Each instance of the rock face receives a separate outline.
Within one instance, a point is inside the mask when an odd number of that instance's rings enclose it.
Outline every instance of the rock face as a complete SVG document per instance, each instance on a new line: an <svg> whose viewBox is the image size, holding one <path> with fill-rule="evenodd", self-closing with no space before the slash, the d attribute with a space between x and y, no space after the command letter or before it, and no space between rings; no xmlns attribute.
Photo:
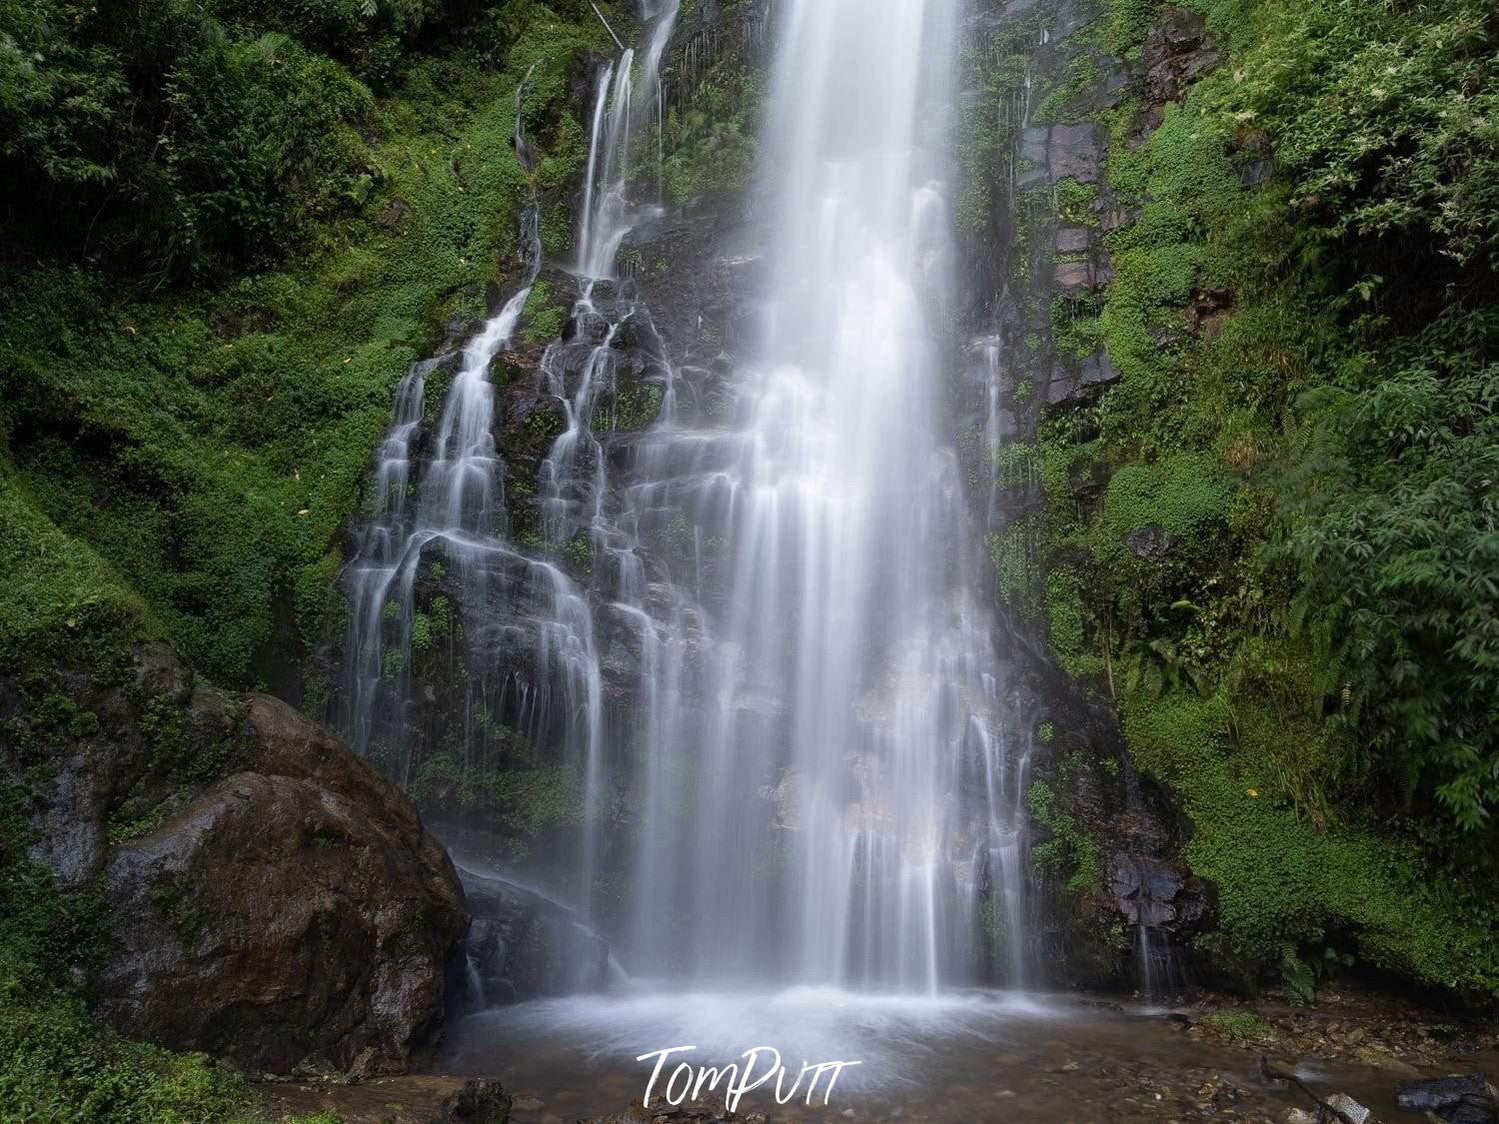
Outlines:
<svg viewBox="0 0 1499 1124"><path fill-rule="evenodd" d="M470 965L478 978L484 1003L493 1004L598 991L609 982L611 971L609 946L604 939L584 925L570 910L540 895L503 880L463 872L463 884L474 919L467 944Z"/></svg>
<svg viewBox="0 0 1499 1124"><path fill-rule="evenodd" d="M1142 86L1148 104L1155 106L1178 100L1189 85L1218 65L1219 57L1207 34L1202 16L1183 8L1167 8L1151 28L1141 51Z"/></svg>
<svg viewBox="0 0 1499 1124"><path fill-rule="evenodd" d="M445 972L468 927L462 891L450 860L402 795L331 735L280 701L261 696L234 698L199 684L162 648L138 656L134 680L105 687L83 679L68 685L74 698L98 719L90 734L57 745L51 782L33 791L34 858L49 865L64 886L100 878L109 907L109 936L94 989L100 1013L125 1033L177 1048L209 1051L256 1071L287 1072L302 1063L377 1072L402 1070L438 1030L445 1000Z"/></svg>
<svg viewBox="0 0 1499 1124"><path fill-rule="evenodd" d="M1115 906L1128 923L1173 933L1189 931L1205 918L1210 906L1203 884L1182 865L1152 856L1119 849L1113 854L1111 862L1110 888L1115 900Z"/></svg>

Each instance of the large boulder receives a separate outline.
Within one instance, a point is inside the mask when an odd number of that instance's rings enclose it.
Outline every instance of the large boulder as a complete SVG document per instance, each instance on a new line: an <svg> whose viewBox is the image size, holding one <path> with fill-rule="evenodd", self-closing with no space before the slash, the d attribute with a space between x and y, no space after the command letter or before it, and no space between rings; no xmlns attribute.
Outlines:
<svg viewBox="0 0 1499 1124"><path fill-rule="evenodd" d="M252 696L246 716L255 747L245 764L147 836L113 848L106 870L106 891L114 907L113 940L98 986L102 1013L128 1032L176 1047L208 1050L258 1070L287 1071L306 1060L385 1071L401 1069L437 1030L443 1009L446 965L467 928L462 891L449 859L402 795L333 737L278 700Z"/></svg>
<svg viewBox="0 0 1499 1124"><path fill-rule="evenodd" d="M445 1005L445 974L460 955L467 924L462 889L448 856L401 794L332 735L280 701L262 695L232 696L195 681L163 647L138 652L132 674L108 682L86 672L59 685L84 717L48 739L47 776L31 771L32 857L50 867L61 888L101 886L109 908L107 934L92 988L101 1014L126 1033L177 1048L209 1051L254 1071L289 1072L303 1064L387 1073L405 1068L434 1038ZM0 760L14 767L47 727L24 691L0 692L8 700L6 730L30 732L29 738L0 739Z"/></svg>

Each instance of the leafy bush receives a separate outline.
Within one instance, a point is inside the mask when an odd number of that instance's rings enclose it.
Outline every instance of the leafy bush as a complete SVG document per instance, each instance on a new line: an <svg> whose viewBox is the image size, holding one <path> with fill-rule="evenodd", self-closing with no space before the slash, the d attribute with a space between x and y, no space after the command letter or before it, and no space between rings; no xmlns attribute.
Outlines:
<svg viewBox="0 0 1499 1124"><path fill-rule="evenodd" d="M1309 587L1297 611L1326 614L1325 626L1346 635L1338 652L1345 708L1356 713L1361 735L1370 738L1385 774L1397 785L1434 795L1460 825L1472 829L1487 824L1499 806L1499 478L1499 364L1432 349L1358 394L1336 391L1307 397L1301 457L1321 468L1312 481L1300 474L1286 551L1299 562Z"/></svg>
<svg viewBox="0 0 1499 1124"><path fill-rule="evenodd" d="M372 109L371 94L335 61L312 54L285 35L269 33L253 40L211 46L192 55L173 75L167 99L174 127L164 146L166 163L183 198L182 212L170 236L204 269L232 264L276 261L304 238L308 221L354 198L351 184L364 146L348 126Z"/></svg>

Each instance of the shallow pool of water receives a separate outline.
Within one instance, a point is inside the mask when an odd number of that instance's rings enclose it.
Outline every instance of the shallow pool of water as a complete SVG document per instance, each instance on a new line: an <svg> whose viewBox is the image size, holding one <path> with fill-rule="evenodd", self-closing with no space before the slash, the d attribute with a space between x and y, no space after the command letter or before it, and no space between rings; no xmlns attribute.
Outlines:
<svg viewBox="0 0 1499 1124"><path fill-rule="evenodd" d="M639 1057L675 1047L694 1047L663 1062L654 1091L662 1094L679 1062L688 1066L672 1088L680 1094L704 1067L746 1066L745 1051L764 1046L779 1052L785 1075L747 1091L737 1106L741 1114L760 1112L777 1121L1107 1121L1209 1119L1280 1120L1291 1106L1311 1107L1301 1093L1268 1087L1256 1077L1256 1053L1188 1039L1166 1014L1092 1004L1067 998L979 991L935 997L861 995L826 989L797 989L771 994L671 993L641 989L626 993L536 1002L474 1014L450 1028L441 1069L463 1075L499 1077L516 1099L513 1119L522 1124L548 1124L628 1111L642 1102L657 1059ZM1325 1093L1347 1092L1389 1119L1399 1119L1392 1102L1393 1076L1380 1070L1304 1064L1299 1074ZM823 1070L808 1104L813 1071L803 1064L859 1062L838 1072L828 1095L830 1069ZM775 1057L768 1050L754 1057L753 1079L772 1070ZM709 1076L699 1088L706 1105Z"/></svg>

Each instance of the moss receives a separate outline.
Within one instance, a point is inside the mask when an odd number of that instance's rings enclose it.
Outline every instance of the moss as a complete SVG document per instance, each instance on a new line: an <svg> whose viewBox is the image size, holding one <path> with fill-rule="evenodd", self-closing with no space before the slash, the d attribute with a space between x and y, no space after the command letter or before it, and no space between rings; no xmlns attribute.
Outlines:
<svg viewBox="0 0 1499 1124"><path fill-rule="evenodd" d="M1026 790L1026 807L1033 819L1048 831L1050 837L1031 846L1031 857L1034 864L1058 877L1069 892L1077 894L1092 894L1102 887L1102 857L1098 842L1086 832L1073 816L1060 807L1054 790L1046 781L1037 780Z"/></svg>
<svg viewBox="0 0 1499 1124"><path fill-rule="evenodd" d="M537 346L559 338L566 324L570 311L567 305L555 297L550 283L544 280L537 282L530 290L523 313L523 326L520 333L521 338L528 346Z"/></svg>
<svg viewBox="0 0 1499 1124"><path fill-rule="evenodd" d="M416 613L413 617L410 628L410 645L413 651L418 653L427 651L432 647L436 633L436 629L432 618L423 613Z"/></svg>
<svg viewBox="0 0 1499 1124"><path fill-rule="evenodd" d="M664 398L663 390L658 384L646 383L621 391L615 397L607 421L609 428L619 432L640 432L648 428L658 417Z"/></svg>
<svg viewBox="0 0 1499 1124"><path fill-rule="evenodd" d="M1045 605L1049 641L1063 668L1070 676L1085 680L1101 675L1106 671L1104 656L1100 655L1090 617L1084 603L1081 578L1074 570L1055 569L1046 578Z"/></svg>
<svg viewBox="0 0 1499 1124"><path fill-rule="evenodd" d="M190 893L183 878L177 875L166 874L157 878L151 885L148 896L152 906L173 928L181 942L190 948L196 941L208 920L202 910L191 901Z"/></svg>
<svg viewBox="0 0 1499 1124"><path fill-rule="evenodd" d="M1272 1028L1267 1022L1255 1013L1245 1010L1215 1011L1202 1017L1199 1023L1227 1037L1244 1041L1261 1041L1271 1036Z"/></svg>
<svg viewBox="0 0 1499 1124"><path fill-rule="evenodd" d="M1227 520L1233 486L1221 469L1202 457L1181 453L1154 463L1135 462L1122 466L1112 475L1106 492L1095 540L1100 556L1123 555L1123 536L1146 525L1157 525L1179 538L1191 536L1208 524Z"/></svg>
<svg viewBox="0 0 1499 1124"><path fill-rule="evenodd" d="M1093 228L1099 226L1099 218L1092 210L1097 197L1096 185L1071 178L1061 178L1054 186L1054 197L1057 216L1068 225Z"/></svg>
<svg viewBox="0 0 1499 1124"><path fill-rule="evenodd" d="M591 540L586 533L580 532L564 543L561 551L562 557L576 570L580 572L588 572L593 566L593 548Z"/></svg>
<svg viewBox="0 0 1499 1124"><path fill-rule="evenodd" d="M143 784L137 783L124 802L110 814L106 827L106 837L111 846L119 845L154 831L164 821L169 805L164 801L153 802L146 796Z"/></svg>
<svg viewBox="0 0 1499 1124"><path fill-rule="evenodd" d="M168 1121L216 1121L245 1124L261 1118L243 1081L202 1054L180 1055L124 1038L98 1024L76 998L21 996L11 990L0 1005L0 1089L9 1117L18 1120L66 1120L89 1124L157 1124Z"/></svg>
<svg viewBox="0 0 1499 1124"><path fill-rule="evenodd" d="M1076 120L1082 115L1076 105L1081 99L1095 90L1103 74L1091 52L1084 51L1075 55L1069 60L1067 73L1062 80L1044 94L1032 111L1031 121L1036 124L1064 123Z"/></svg>
<svg viewBox="0 0 1499 1124"><path fill-rule="evenodd" d="M1139 49L1154 18L1158 7L1156 0L1110 0L1108 18L1106 40L1112 52L1122 58L1138 57Z"/></svg>
<svg viewBox="0 0 1499 1124"><path fill-rule="evenodd" d="M1103 235L1116 275L1103 296L1057 301L1051 315L1056 354L1066 364L1104 347L1121 378L1098 403L1047 422L1040 450L1049 632L1059 663L1120 703L1129 750L1139 765L1175 789L1193 826L1187 860L1219 888L1219 927L1202 942L1219 959L1266 970L1350 941L1365 962L1428 983L1495 992L1491 847L1445 830L1413 792L1407 769L1421 730L1400 723L1377 751L1358 683L1385 682L1399 664L1365 639L1350 645L1357 619L1335 609L1314 624L1306 581L1327 575L1327 550L1297 572L1283 562L1305 496L1342 490L1351 452L1332 452L1296 403L1334 388L1378 386L1394 355L1422 354L1421 369L1449 379L1453 366L1391 326L1419 319L1425 293L1444 291L1468 349L1493 338L1491 324L1460 306L1481 304L1477 245L1461 233L1482 208L1471 188L1492 158L1426 163L1435 146L1473 154L1476 62L1483 54L1472 5L1457 4L1438 21L1361 0L1244 6L1201 0L1225 64L1164 108L1154 129L1135 101L1098 115L1111 140L1105 172L1114 207L1138 220ZM1158 8L1151 0L1113 0L1105 32L1116 54L1135 52ZM1376 512L1387 511L1390 491L1422 471L1421 456L1401 438L1396 463L1379 454ZM1126 533L1154 523L1172 536L1164 555L1141 561L1121 543ZM1055 210L1069 224L1094 219L1088 185L1058 185ZM1397 604L1390 585L1366 600L1366 620L1391 621ZM1248 164L1281 166L1289 173L1249 191L1240 172ZM1382 550L1366 537L1357 573L1378 562ZM1425 502L1417 525L1432 528L1447 517ZM1088 471L1104 489L1071 486ZM1405 540L1387 520L1386 549ZM1413 165L1427 168L1415 203ZM1421 650L1421 638L1407 628L1401 642Z"/></svg>
<svg viewBox="0 0 1499 1124"><path fill-rule="evenodd" d="M1430 877L1420 846L1413 839L1376 835L1368 826L1349 824L1336 831L1320 831L1275 794L1274 784L1234 751L1236 717L1223 693L1199 699L1179 692L1157 699L1135 694L1124 699L1125 731L1137 763L1177 791L1195 828L1186 856L1193 869L1218 887L1219 938L1239 956L1269 964L1277 961L1285 945L1319 941L1330 927L1354 929L1361 955L1370 963L1433 983L1489 991L1499 988L1499 958L1487 936L1499 920L1493 903L1467 897L1463 887Z"/></svg>

